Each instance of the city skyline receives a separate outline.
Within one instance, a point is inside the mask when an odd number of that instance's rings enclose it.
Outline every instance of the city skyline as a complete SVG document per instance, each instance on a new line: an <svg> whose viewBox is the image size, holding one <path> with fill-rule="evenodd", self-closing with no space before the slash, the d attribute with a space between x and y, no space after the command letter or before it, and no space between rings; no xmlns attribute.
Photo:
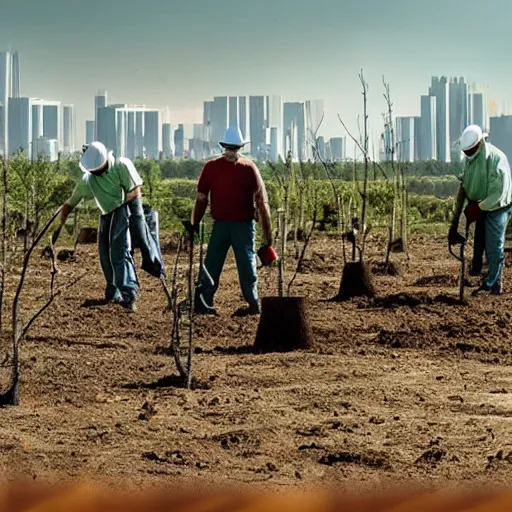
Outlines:
<svg viewBox="0 0 512 512"><path fill-rule="evenodd" d="M122 8L113 0L91 0L85 4L55 0L44 2L26 0L19 8L15 2L3 8L0 18L0 48L16 47L22 56L22 95L48 98L75 105L77 121L77 143L85 138L85 119L92 119L92 99L99 88L108 89L112 102L145 103L154 108L169 106L174 124L201 122L202 103L207 97L221 96L280 95L287 103L322 97L326 111L323 136L334 137L343 133L336 115L340 113L350 129L355 131L362 104L357 74L362 67L369 85L369 118L373 138L378 137L385 105L382 96L382 74L389 80L397 117L419 115L418 96L432 76L466 76L479 83L489 82L491 97L509 103L512 95L508 88L511 73L499 65L508 58L510 47L504 28L512 7L505 1L489 2L485 8L477 1L435 0L424 4L395 0L384 3L319 0L313 4L262 0L255 9L252 2L225 0L176 5L158 0L141 3L134 0L124 0ZM468 31L475 23L475 11L482 29ZM485 27L493 27L493 37L486 36Z"/></svg>

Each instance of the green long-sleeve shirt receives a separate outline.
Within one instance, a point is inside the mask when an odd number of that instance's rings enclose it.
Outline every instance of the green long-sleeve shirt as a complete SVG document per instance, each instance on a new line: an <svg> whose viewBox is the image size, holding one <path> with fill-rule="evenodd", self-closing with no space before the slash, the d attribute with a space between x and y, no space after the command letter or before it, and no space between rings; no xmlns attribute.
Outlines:
<svg viewBox="0 0 512 512"><path fill-rule="evenodd" d="M121 157L110 167L106 173L100 176L90 173L85 173L80 181L76 186L71 197L68 199L67 203L73 206L77 206L83 198L85 200L95 199L96 203L103 215L107 214L119 207L125 202L127 194L137 187L142 185L143 181L134 166L131 160Z"/></svg>
<svg viewBox="0 0 512 512"><path fill-rule="evenodd" d="M474 160L470 160L465 156L463 160L463 173L461 177L461 184L469 200L478 202L481 210L486 211L493 211L508 206L512 203L512 185L511 172L508 160L505 154L490 143L484 142L483 146Z"/></svg>

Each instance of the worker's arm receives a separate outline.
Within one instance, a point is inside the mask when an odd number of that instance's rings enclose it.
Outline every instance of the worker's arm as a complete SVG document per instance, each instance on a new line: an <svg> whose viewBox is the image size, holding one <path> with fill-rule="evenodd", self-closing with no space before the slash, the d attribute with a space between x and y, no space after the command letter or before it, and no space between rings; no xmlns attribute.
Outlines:
<svg viewBox="0 0 512 512"><path fill-rule="evenodd" d="M511 201L511 196L512 188L510 167L506 156L502 156L499 161L497 167L489 172L487 197L479 203L480 209L484 211L492 211L509 205Z"/></svg>
<svg viewBox="0 0 512 512"><path fill-rule="evenodd" d="M466 194L461 184L459 187L456 199L455 209L453 215L451 225L457 227L459 222L460 217L462 213L463 208L466 197Z"/></svg>
<svg viewBox="0 0 512 512"><path fill-rule="evenodd" d="M266 188L258 169L256 169L257 189L255 195L255 202L259 219L260 221L263 237L263 245L273 245L272 226L271 215Z"/></svg>
<svg viewBox="0 0 512 512"><path fill-rule="evenodd" d="M132 191L130 191L127 195L126 201L129 202L136 198L140 198L142 195L140 186L136 186Z"/></svg>
<svg viewBox="0 0 512 512"><path fill-rule="evenodd" d="M210 168L207 162L202 171L198 182L196 198L191 217L192 224L197 231L200 224L205 214L208 204L208 198L210 191Z"/></svg>
<svg viewBox="0 0 512 512"><path fill-rule="evenodd" d="M197 192L195 203L193 208L191 221L193 226L198 226L202 220L206 211L208 204L208 197L205 193Z"/></svg>

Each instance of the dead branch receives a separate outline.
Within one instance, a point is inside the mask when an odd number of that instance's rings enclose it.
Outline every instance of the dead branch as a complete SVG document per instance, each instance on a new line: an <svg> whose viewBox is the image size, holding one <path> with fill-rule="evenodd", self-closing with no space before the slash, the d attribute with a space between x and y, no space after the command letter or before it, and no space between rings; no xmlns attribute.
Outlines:
<svg viewBox="0 0 512 512"><path fill-rule="evenodd" d="M295 272L287 287L287 294L289 297L291 288L298 274L301 269L306 252L311 238L316 225L318 208L317 201L315 201L315 207L313 216L312 225L306 238L297 264Z"/></svg>
<svg viewBox="0 0 512 512"><path fill-rule="evenodd" d="M19 405L19 382L20 372L19 349L19 344L21 339L19 315L19 303L24 284L30 258L35 248L51 226L60 213L62 208L61 206L54 214L44 227L28 249L24 256L23 266L16 292L12 307L12 342L13 354L12 377L12 381L10 389L5 393L0 396L0 403L4 405Z"/></svg>
<svg viewBox="0 0 512 512"><path fill-rule="evenodd" d="M171 310L173 314L173 318L171 334L171 348L175 361L176 366L181 378L185 381L187 374L185 370L181 361L180 348L180 335L179 331L180 315L178 300L178 293L177 278L179 266L179 259L183 244L184 234L179 239L173 271L173 275L171 287Z"/></svg>
<svg viewBox="0 0 512 512"><path fill-rule="evenodd" d="M60 296L64 292L71 288L80 281L88 274L85 271L84 273L72 280L72 281L55 292L52 285L52 291L50 296L46 303L37 311L27 323L23 329L20 337L20 341L25 338L26 335L31 327L38 318L52 305L56 298ZM53 274L52 276L52 282L53 280Z"/></svg>

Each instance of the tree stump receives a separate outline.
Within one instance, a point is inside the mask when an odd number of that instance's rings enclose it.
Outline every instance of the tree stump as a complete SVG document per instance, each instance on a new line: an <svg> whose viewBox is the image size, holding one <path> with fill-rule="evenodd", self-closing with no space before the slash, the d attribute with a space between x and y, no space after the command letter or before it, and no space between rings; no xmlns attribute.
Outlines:
<svg viewBox="0 0 512 512"><path fill-rule="evenodd" d="M312 343L313 336L305 301L303 297L264 297L261 302L262 310L254 345L254 353L286 352L309 348Z"/></svg>
<svg viewBox="0 0 512 512"><path fill-rule="evenodd" d="M339 302L356 297L362 297L364 296L372 298L375 296L375 290L369 270L365 263L360 261L350 262L345 264L343 271L338 295L332 299L332 301Z"/></svg>
<svg viewBox="0 0 512 512"><path fill-rule="evenodd" d="M81 228L77 239L78 243L83 244L93 244L97 243L98 233L96 228L85 227L87 228Z"/></svg>

